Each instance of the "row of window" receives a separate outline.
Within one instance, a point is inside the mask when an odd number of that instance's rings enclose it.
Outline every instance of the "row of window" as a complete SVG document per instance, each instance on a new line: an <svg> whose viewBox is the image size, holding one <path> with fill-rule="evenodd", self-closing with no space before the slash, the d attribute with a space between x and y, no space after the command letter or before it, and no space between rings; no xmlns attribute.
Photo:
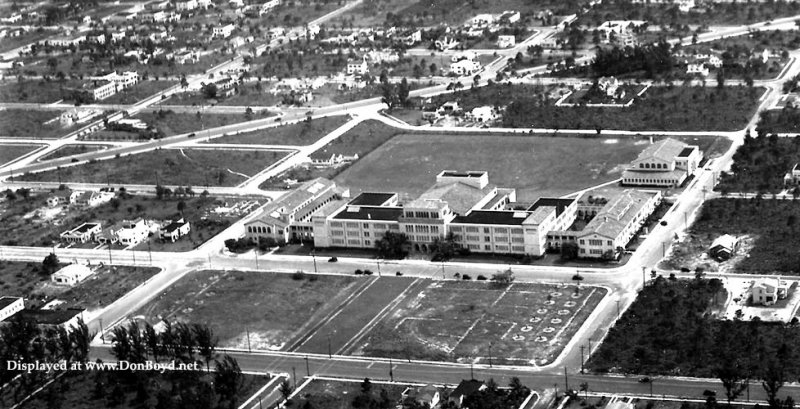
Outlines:
<svg viewBox="0 0 800 409"><path fill-rule="evenodd" d="M404 217L411 218L428 218L435 219L439 218L439 216L438 212L418 211L407 211L404 213Z"/></svg>
<svg viewBox="0 0 800 409"><path fill-rule="evenodd" d="M669 169L669 166L666 164L656 163L652 164L648 163L640 163L638 168L647 169Z"/></svg>
<svg viewBox="0 0 800 409"><path fill-rule="evenodd" d="M678 180L664 179L638 178L629 178L624 181L627 183L645 184L654 185L659 185L664 184L669 185L676 184Z"/></svg>
<svg viewBox="0 0 800 409"><path fill-rule="evenodd" d="M262 226L252 226L252 225L247 227L247 232L249 233L266 234L272 234L272 228L267 226L268 227ZM282 234L282 230L281 229L277 229L275 230L276 234Z"/></svg>

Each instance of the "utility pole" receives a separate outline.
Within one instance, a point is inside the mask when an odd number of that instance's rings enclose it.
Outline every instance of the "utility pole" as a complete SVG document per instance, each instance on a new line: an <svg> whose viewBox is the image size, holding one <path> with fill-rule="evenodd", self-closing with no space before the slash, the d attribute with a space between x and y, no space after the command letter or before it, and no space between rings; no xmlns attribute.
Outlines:
<svg viewBox="0 0 800 409"><path fill-rule="evenodd" d="M617 318L619 319L621 315L620 312L620 308L619 303L620 305L620 300L619 297L616 301L617 313Z"/></svg>
<svg viewBox="0 0 800 409"><path fill-rule="evenodd" d="M569 387L568 380L567 369L565 365L564 367L565 385L565 391L569 391Z"/></svg>
<svg viewBox="0 0 800 409"><path fill-rule="evenodd" d="M393 375L393 365L392 360L393 359L389 358L389 371L390 381L393 382L394 382Z"/></svg>
<svg viewBox="0 0 800 409"><path fill-rule="evenodd" d="M257 271L259 268L258 253L258 249L257 247L254 251L255 257L255 261Z"/></svg>
<svg viewBox="0 0 800 409"><path fill-rule="evenodd" d="M297 380L295 367L293 365L292 369L293 375L293 389L296 390L297 386Z"/></svg>
<svg viewBox="0 0 800 409"><path fill-rule="evenodd" d="M492 347L492 343L490 343L488 347L489 355L489 364L491 369L493 367L492 360L492 355L491 351Z"/></svg>
<svg viewBox="0 0 800 409"><path fill-rule="evenodd" d="M470 379L473 380L475 379L474 374L474 364L472 363L470 363Z"/></svg>
<svg viewBox="0 0 800 409"><path fill-rule="evenodd" d="M332 357L331 342L331 336L332 335L328 334L328 349L329 359L333 358Z"/></svg>
<svg viewBox="0 0 800 409"><path fill-rule="evenodd" d="M150 240L147 241L148 250L149 262L151 266L152 264L152 256Z"/></svg>
<svg viewBox="0 0 800 409"><path fill-rule="evenodd" d="M109 265L113 264L111 248L111 244L109 242L108 246L109 260Z"/></svg>
<svg viewBox="0 0 800 409"><path fill-rule="evenodd" d="M133 248L131 253L133 258L133 264L136 265L135 251Z"/></svg>
<svg viewBox="0 0 800 409"><path fill-rule="evenodd" d="M442 279L445 279L446 275L445 277L445 266L444 261L443 259L441 263L442 271Z"/></svg>
<svg viewBox="0 0 800 409"><path fill-rule="evenodd" d="M246 325L245 327L247 340L248 350L248 352L250 353L253 351L251 350L250 337L249 330Z"/></svg>
<svg viewBox="0 0 800 409"><path fill-rule="evenodd" d="M304 357L307 371L307 376L311 377L310 376L310 370L308 356Z"/></svg>
<svg viewBox="0 0 800 409"><path fill-rule="evenodd" d="M683 214L684 216L684 227L687 228L688 228L687 216L687 212L685 210Z"/></svg>
<svg viewBox="0 0 800 409"><path fill-rule="evenodd" d="M642 266L642 272L643 282L643 286L642 288L644 289L646 281L646 266Z"/></svg>
<svg viewBox="0 0 800 409"><path fill-rule="evenodd" d="M105 344L104 334L102 318L99 319L100 330L100 334L102 343Z"/></svg>
<svg viewBox="0 0 800 409"><path fill-rule="evenodd" d="M312 257L314 268L314 272L317 273L317 266L315 253L315 249L313 249L311 255L312 253Z"/></svg>
<svg viewBox="0 0 800 409"><path fill-rule="evenodd" d="M662 258L666 256L666 242L662 242Z"/></svg>
<svg viewBox="0 0 800 409"><path fill-rule="evenodd" d="M583 345L580 346L581 356L581 374L584 374L584 350L585 346Z"/></svg>
<svg viewBox="0 0 800 409"><path fill-rule="evenodd" d="M377 261L376 261L378 272L379 277L381 277L381 273L380 260L379 260Z"/></svg>

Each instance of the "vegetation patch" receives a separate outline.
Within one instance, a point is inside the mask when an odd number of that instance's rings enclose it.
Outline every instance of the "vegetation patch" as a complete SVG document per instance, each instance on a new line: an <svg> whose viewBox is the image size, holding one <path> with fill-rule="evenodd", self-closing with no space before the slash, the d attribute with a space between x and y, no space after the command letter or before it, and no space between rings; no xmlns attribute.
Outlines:
<svg viewBox="0 0 800 409"><path fill-rule="evenodd" d="M784 185L783 177L800 161L800 138L780 138L774 134L768 137L764 136L755 138L746 135L743 145L738 148L734 155L730 172L720 173L719 182L714 189L725 194L729 192L752 192L775 193L787 188L793 188L794 184ZM792 192L797 196L800 191L796 189Z"/></svg>

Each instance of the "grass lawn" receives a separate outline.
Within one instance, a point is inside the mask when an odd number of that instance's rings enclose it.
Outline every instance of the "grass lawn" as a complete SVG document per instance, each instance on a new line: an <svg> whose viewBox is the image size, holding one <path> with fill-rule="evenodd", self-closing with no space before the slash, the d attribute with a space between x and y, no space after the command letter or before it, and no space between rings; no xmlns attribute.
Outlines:
<svg viewBox="0 0 800 409"><path fill-rule="evenodd" d="M195 113L185 112L180 113L169 110L160 110L151 112L138 114L133 118L140 119L164 132L165 136L170 136L198 131L258 119L270 116L269 112L263 110L263 115L259 114L245 115L244 111L240 114L230 114L202 113L198 115L199 111Z"/></svg>
<svg viewBox="0 0 800 409"><path fill-rule="evenodd" d="M242 144L289 145L303 146L312 144L322 137L343 125L351 119L347 116L334 116L314 119L310 121L303 121L296 123L249 132L212 139L209 143Z"/></svg>
<svg viewBox="0 0 800 409"><path fill-rule="evenodd" d="M776 136L768 137L746 138L744 144L738 148L733 157L734 161L729 172L720 175L719 183L714 189L723 192L778 192L784 189L783 176L795 165L800 154L800 138L780 138Z"/></svg>
<svg viewBox="0 0 800 409"><path fill-rule="evenodd" d="M203 373L197 374L198 379L181 372L171 372L167 374L160 374L154 371L146 372L136 372L137 376L133 377L128 373L87 371L71 371L59 380L48 386L19 408L24 409L49 409L54 407L53 401L58 401L61 407L76 409L93 409L101 407L113 407L119 409L131 409L145 407L137 397L137 387L134 380L144 377L149 380L149 385L155 385L155 390L150 392L155 402L162 404L156 396L161 396L159 392L171 396L170 391L173 387L173 382L178 385L183 382L196 388L200 380L209 385L213 384L213 375ZM237 403L242 403L268 382L267 376L244 375L237 396ZM112 393L114 385L119 383L122 387L123 395L120 402L112 401ZM96 384L99 380L103 386L101 396L97 396L98 389ZM194 394L180 395L189 400L189 396L197 396L197 391L193 389ZM204 404L213 405L210 401ZM176 391L184 388L176 387Z"/></svg>
<svg viewBox="0 0 800 409"><path fill-rule="evenodd" d="M207 271L192 272L177 282L138 312L153 324L166 317L173 321L203 322L208 324L219 338L221 347L247 347L247 334L248 330L252 349L280 349L293 338L308 330L309 326L331 312L359 285L365 283L353 277L314 275L299 280L289 274L231 271Z"/></svg>
<svg viewBox="0 0 800 409"><path fill-rule="evenodd" d="M49 110L41 111L18 109L5 109L0 111L0 136L7 137L44 138L57 138L63 136L70 132L74 127L63 128L57 119L60 114L60 111L53 111ZM56 122L46 125L45 122L55 118Z"/></svg>
<svg viewBox="0 0 800 409"><path fill-rule="evenodd" d="M234 186L248 179L286 156L286 152L258 150L171 149L159 149L159 150L107 160L97 161L50 171L22 175L20 179L31 181L59 181L59 173L62 181L77 183L107 183L124 185L131 184L214 186Z"/></svg>
<svg viewBox="0 0 800 409"><path fill-rule="evenodd" d="M357 125L352 129L338 138L324 146L312 154L311 158L328 158L332 155L340 155L350 156L357 155L362 158L397 135L402 134L402 130L385 125L381 122L373 120L368 120ZM282 174L268 180L260 186L265 189L283 188L285 184L284 180L288 178L300 181L310 180L319 177L332 178L346 168L347 164L330 167L316 167L309 164L305 164L293 168Z"/></svg>
<svg viewBox="0 0 800 409"><path fill-rule="evenodd" d="M21 82L15 81L7 81L0 83L0 101L5 102L46 103L52 103L63 99L61 86L72 87L78 87L82 82L78 80L68 80L63 83L55 81L34 80L30 79Z"/></svg>
<svg viewBox="0 0 800 409"><path fill-rule="evenodd" d="M361 382L331 381L333 380L313 380L302 389L298 393L292 400L292 406L297 408L310 407L317 409L339 409L355 407L353 403L354 399L362 393ZM384 390L391 402L400 402L402 392L406 389L406 385L392 384L379 384L373 383L370 394L374 400L379 401Z"/></svg>
<svg viewBox="0 0 800 409"><path fill-rule="evenodd" d="M40 161L49 160L65 157L96 151L107 148L109 147L106 145L97 145L75 144L71 144L63 146L40 158L39 159Z"/></svg>
<svg viewBox="0 0 800 409"><path fill-rule="evenodd" d="M58 242L60 233L86 222L100 222L103 229L109 228L125 219L141 218L161 221L174 219L180 216L177 207L180 200L185 202L184 216L192 225L192 233L173 244L152 242L151 249L156 250L166 249L179 251L188 248L192 248L218 233L231 224L234 219L228 216L210 213L211 209L224 203L214 197L202 197L162 200L146 196L129 196L89 209L70 207L49 208L46 203L47 194L32 195L28 200L4 201L0 206L0 221L3 227L1 244L6 245L37 246L49 247L54 243ZM141 249L148 250L145 244Z"/></svg>
<svg viewBox="0 0 800 409"><path fill-rule="evenodd" d="M788 107L778 110L771 110L762 112L756 127L759 134L786 133L800 133L800 109Z"/></svg>
<svg viewBox="0 0 800 409"><path fill-rule="evenodd" d="M358 161L336 177L337 182L356 191L398 191L416 197L435 183L435 176L443 169L468 170L485 170L489 172L491 182L499 186L517 188L520 201L530 201L542 196L560 196L619 178L624 167L644 149L646 141L631 139L513 136L479 135L404 134L392 139Z"/></svg>
<svg viewBox="0 0 800 409"><path fill-rule="evenodd" d="M2 261L0 265L0 279L2 291L4 295L25 297L27 306L41 305L55 299L65 302L57 308L67 308L78 307L90 310L102 308L110 304L142 283L160 271L159 268L144 267L110 266L99 267L96 273L73 287L52 284L48 274L41 269L41 263L31 263ZM71 260L62 259L63 263Z"/></svg>
<svg viewBox="0 0 800 409"><path fill-rule="evenodd" d="M29 145L7 144L2 144L0 147L0 165L8 163L20 157L40 148L40 145Z"/></svg>
<svg viewBox="0 0 800 409"><path fill-rule="evenodd" d="M800 239L796 235L797 226L795 222L800 216L800 209L792 200L752 199L713 199L705 202L699 216L689 231L688 237L674 248L666 266L677 269L682 267L695 268L695 264L687 264L686 260L690 260L706 252L715 238L723 234L738 236L747 235L753 239L753 246L747 255L742 255L732 268L734 272L760 274L776 272L791 275L798 275L797 268L800 258L796 250L800 244ZM732 260L725 263L731 264Z"/></svg>
<svg viewBox="0 0 800 409"><path fill-rule="evenodd" d="M800 373L800 326L778 322L719 320L704 314L725 299L724 287L719 279L683 280L673 281L660 277L645 288L608 334L600 347L588 361L587 367L593 371L632 374L651 374L716 378L714 374L720 363L733 362L737 357L741 370L752 368L751 379L760 379L770 362L781 362L784 376L794 380Z"/></svg>
<svg viewBox="0 0 800 409"><path fill-rule="evenodd" d="M533 363L542 364L552 361L559 353L606 293L605 289L584 286L580 288L570 285L549 285L517 283L502 285L490 282L460 281L432 282L419 293L410 295L367 335L368 342L359 352L364 355L488 364L490 352L493 364L529 365Z"/></svg>
<svg viewBox="0 0 800 409"><path fill-rule="evenodd" d="M152 96L153 95L178 83L174 81L154 80L143 80L134 86L120 91L108 98L98 101L98 103L105 104L134 104L139 101Z"/></svg>

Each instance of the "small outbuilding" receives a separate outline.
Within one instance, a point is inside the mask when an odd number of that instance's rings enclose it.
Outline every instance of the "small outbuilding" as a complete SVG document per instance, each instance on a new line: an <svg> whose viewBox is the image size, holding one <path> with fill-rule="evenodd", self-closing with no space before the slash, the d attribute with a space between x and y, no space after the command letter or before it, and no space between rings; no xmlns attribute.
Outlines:
<svg viewBox="0 0 800 409"><path fill-rule="evenodd" d="M725 234L715 239L712 243L708 251L709 255L713 258L719 261L724 261L730 259L735 253L738 247L739 241L735 236Z"/></svg>

